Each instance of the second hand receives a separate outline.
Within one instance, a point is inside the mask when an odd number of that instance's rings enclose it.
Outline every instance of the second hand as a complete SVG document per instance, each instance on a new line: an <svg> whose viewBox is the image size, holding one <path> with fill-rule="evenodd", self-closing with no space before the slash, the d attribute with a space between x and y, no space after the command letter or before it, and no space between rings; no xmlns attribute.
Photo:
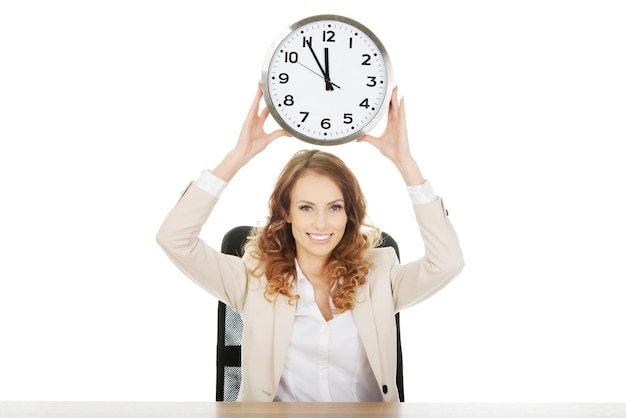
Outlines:
<svg viewBox="0 0 626 418"><path fill-rule="evenodd" d="M321 78L325 80L325 77L320 74L314 70L313 70L307 66L298 61L297 63L313 73L314 74ZM334 87L336 88L340 88L340 86L339 86L333 82L329 83Z"/></svg>

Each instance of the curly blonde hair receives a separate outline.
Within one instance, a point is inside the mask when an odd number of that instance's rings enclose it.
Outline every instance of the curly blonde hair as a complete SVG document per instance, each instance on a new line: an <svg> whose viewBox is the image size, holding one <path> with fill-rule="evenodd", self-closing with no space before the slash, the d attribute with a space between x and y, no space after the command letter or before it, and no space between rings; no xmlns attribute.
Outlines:
<svg viewBox="0 0 626 418"><path fill-rule="evenodd" d="M380 242L380 230L365 222L366 216L366 201L356 177L340 158L332 154L318 150L303 150L296 153L288 162L282 171L269 198L269 215L265 225L254 229L244 250L260 262L250 273L257 278L264 274L267 278L265 297L270 302L276 299L277 295L285 295L291 305L300 295L290 293L296 277L296 247L290 223L284 219L288 216L291 200L291 192L297 180L305 174L311 172L327 176L337 184L342 192L347 219L344 235L329 257L326 268L329 275L329 291L336 285L332 298L337 313L353 309L356 303L356 294L358 287L364 283L371 264L364 256L365 252Z"/></svg>

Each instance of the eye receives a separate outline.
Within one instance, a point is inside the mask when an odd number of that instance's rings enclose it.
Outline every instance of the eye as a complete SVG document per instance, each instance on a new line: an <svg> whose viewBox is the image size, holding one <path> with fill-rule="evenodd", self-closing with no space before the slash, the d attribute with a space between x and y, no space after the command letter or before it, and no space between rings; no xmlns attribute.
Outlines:
<svg viewBox="0 0 626 418"><path fill-rule="evenodd" d="M343 209L343 205L339 204L335 204L330 207L330 211L341 211Z"/></svg>
<svg viewBox="0 0 626 418"><path fill-rule="evenodd" d="M308 212L313 210L313 208L309 205L302 205L298 208L302 211Z"/></svg>

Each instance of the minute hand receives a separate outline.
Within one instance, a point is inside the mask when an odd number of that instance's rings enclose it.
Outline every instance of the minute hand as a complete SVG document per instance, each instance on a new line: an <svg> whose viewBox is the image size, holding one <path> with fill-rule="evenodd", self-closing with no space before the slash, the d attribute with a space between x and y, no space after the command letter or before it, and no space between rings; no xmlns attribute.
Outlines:
<svg viewBox="0 0 626 418"><path fill-rule="evenodd" d="M307 39L309 40L305 41L311 52L321 72L326 83L326 90L333 90L332 89L332 85L330 85L330 81L325 70L322 66L312 46L312 39Z"/></svg>

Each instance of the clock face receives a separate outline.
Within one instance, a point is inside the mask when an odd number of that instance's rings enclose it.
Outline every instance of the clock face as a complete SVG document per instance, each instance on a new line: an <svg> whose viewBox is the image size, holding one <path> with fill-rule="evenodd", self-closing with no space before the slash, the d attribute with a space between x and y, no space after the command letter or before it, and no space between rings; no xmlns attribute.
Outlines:
<svg viewBox="0 0 626 418"><path fill-rule="evenodd" d="M387 53L379 39L368 29L356 21L338 15L320 15L307 18L293 24L271 47L264 62L261 81L266 104L277 123L295 137L307 142L322 145L333 145L345 143L359 138L373 128L385 113L390 99L393 81L391 64Z"/></svg>

